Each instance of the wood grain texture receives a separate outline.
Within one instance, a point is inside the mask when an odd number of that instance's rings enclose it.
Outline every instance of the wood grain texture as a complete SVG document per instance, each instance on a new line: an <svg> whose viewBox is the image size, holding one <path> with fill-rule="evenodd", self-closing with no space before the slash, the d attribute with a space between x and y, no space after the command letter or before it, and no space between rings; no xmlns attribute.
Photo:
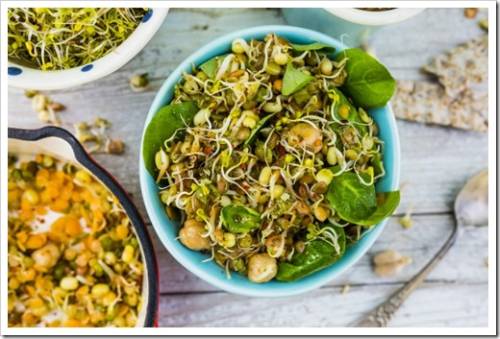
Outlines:
<svg viewBox="0 0 500 339"><path fill-rule="evenodd" d="M334 287L323 288L300 296L274 299L253 298L229 295L224 293L214 293L198 295L185 294L161 296L160 305L163 316L160 321L160 326L192 326L196 327L211 326L238 327L326 327L347 326L391 295L400 285L384 285L352 286L347 294L341 294L342 288ZM439 326L464 327L487 326L487 310L484 306L488 299L485 284L450 284L429 282L424 284L402 307L391 322L391 326L421 326L430 327Z"/></svg>
<svg viewBox="0 0 500 339"><path fill-rule="evenodd" d="M368 254L345 273L324 287L301 296L273 300L240 297L221 292L188 272L167 253L150 227L160 265L161 283L160 326L346 326L380 303L423 266L444 241L451 229L453 201L458 191L470 175L487 166L487 135L398 121L401 144L401 173L402 201L398 211L399 216L411 208L415 214L413 228L405 230L398 224L398 217L391 218L384 231ZM123 139L127 146L124 156L97 155L96 159L118 179L131 194L143 215L147 216L142 201L138 178L139 149L143 123L156 92L164 80L184 58L209 41L228 32L251 26L285 23L278 10L260 9L172 9L161 29L141 53L115 73L92 83L62 91L50 92L51 97L69 107L61 116L65 127L71 130L74 122L91 120L100 115L113 122L112 135ZM485 326L487 321L487 269L484 263L488 247L487 227L462 229L457 242L445 259L430 276L426 284L411 297L391 322L391 326ZM371 44L378 58L389 67L397 79L431 80L418 70L435 55L482 33L475 20L464 19L461 9L429 9L415 17L402 23L382 28L373 36ZM413 263L394 278L378 278L371 272L371 256L378 251L391 248L413 258ZM9 88L9 127L35 128L42 126L21 90ZM151 85L147 92L135 93L129 89L128 79L132 74L149 72ZM345 283L353 286L344 296L339 292Z"/></svg>

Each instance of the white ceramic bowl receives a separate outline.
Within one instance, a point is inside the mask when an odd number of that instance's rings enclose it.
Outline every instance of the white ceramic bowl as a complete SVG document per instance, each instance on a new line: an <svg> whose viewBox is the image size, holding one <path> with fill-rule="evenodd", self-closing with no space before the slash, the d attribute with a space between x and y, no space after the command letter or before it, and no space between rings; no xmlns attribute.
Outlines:
<svg viewBox="0 0 500 339"><path fill-rule="evenodd" d="M283 10L283 14L288 24L307 28L325 33L339 40L349 47L354 47L366 43L372 32L386 25L395 24L406 20L416 15L424 10L424 8L396 8L384 11L368 11L355 8L287 8Z"/></svg>
<svg viewBox="0 0 500 339"><path fill-rule="evenodd" d="M329 12L343 19L357 24L371 26L381 26L401 22L408 19L424 10L424 8L395 8L390 10L380 11L369 11L356 8L324 8Z"/></svg>
<svg viewBox="0 0 500 339"><path fill-rule="evenodd" d="M161 26L169 10L165 8L151 8L146 14L139 25L123 43L103 57L96 60L92 63L65 70L49 71L42 71L38 69L31 68L17 64L9 60L8 65L8 85L24 89L51 90L63 89L83 84L103 77L115 71L124 65L140 52Z"/></svg>

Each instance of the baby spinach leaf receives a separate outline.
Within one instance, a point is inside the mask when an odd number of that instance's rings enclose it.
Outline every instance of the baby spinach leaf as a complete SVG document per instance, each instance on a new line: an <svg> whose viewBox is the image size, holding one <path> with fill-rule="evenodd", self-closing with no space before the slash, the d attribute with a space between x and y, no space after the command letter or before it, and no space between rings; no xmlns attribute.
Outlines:
<svg viewBox="0 0 500 339"><path fill-rule="evenodd" d="M336 212L342 219L352 223L369 218L377 209L376 195L374 185L367 186L361 182L356 173L350 172L346 172L334 177L331 182L327 194L327 199ZM367 174L360 173L366 181L370 180Z"/></svg>
<svg viewBox="0 0 500 339"><path fill-rule="evenodd" d="M214 57L201 65L200 68L210 79L214 79L216 75L219 65L219 57Z"/></svg>
<svg viewBox="0 0 500 339"><path fill-rule="evenodd" d="M328 95L332 101L333 109L332 113L337 120L349 120L352 121L356 116L360 119L355 108L352 104L342 92L336 87L329 88ZM344 119L340 113L339 115L339 110L347 110L348 114L347 119Z"/></svg>
<svg viewBox="0 0 500 339"><path fill-rule="evenodd" d="M356 221L356 224L364 226L371 226L377 224L394 213L399 204L400 200L400 194L399 190L397 191L393 191L387 192L377 193L377 208L375 212L369 217L365 219Z"/></svg>
<svg viewBox="0 0 500 339"><path fill-rule="evenodd" d="M254 210L238 204L232 204L224 207L221 212L223 224L228 231L234 233L247 233L259 227L261 219L259 213Z"/></svg>
<svg viewBox="0 0 500 339"><path fill-rule="evenodd" d="M348 58L345 68L347 74L347 78L342 87L343 91L352 99L355 105L366 109L384 106L390 99L395 92L396 83L389 71L381 63L364 51L358 48L352 48L339 52L334 60L339 61L345 57Z"/></svg>
<svg viewBox="0 0 500 339"><path fill-rule="evenodd" d="M365 135L368 130L367 126L363 121L358 111L343 93L337 88L334 87L329 90L328 94L332 101L333 108L332 113L336 120L347 120L355 123L355 127L361 132L361 135ZM347 112L347 119L344 117L346 116L345 112ZM341 115L339 111L343 111Z"/></svg>
<svg viewBox="0 0 500 339"><path fill-rule="evenodd" d="M320 239L316 239L308 243L302 253L296 253L292 258L290 262L280 262L276 279L280 281L292 281L300 279L324 268L332 264L344 255L346 244L346 239L344 229L339 227L332 227L338 235L338 243L340 247L340 251L338 253L332 245Z"/></svg>
<svg viewBox="0 0 500 339"><path fill-rule="evenodd" d="M304 87L311 81L315 78L308 74L307 74L300 70L295 68L291 63L288 63L284 76L283 80L282 95L288 96L296 92Z"/></svg>
<svg viewBox="0 0 500 339"><path fill-rule="evenodd" d="M277 113L273 113L271 114L270 114L261 119L258 123L254 128L251 133L248 139L245 141L244 146L246 146L252 143L255 139L257 134L261 128L265 126L265 124Z"/></svg>
<svg viewBox="0 0 500 339"><path fill-rule="evenodd" d="M152 176L154 176L155 170L155 156L162 146L164 141L173 135L173 134L177 129L182 128L193 120L194 115L198 112L198 106L193 102L190 101L177 104L166 105L159 110L154 116L148 125L144 136L143 151L143 156L146 168Z"/></svg>
<svg viewBox="0 0 500 339"><path fill-rule="evenodd" d="M399 204L400 199L400 195L399 191L395 191L379 193L375 193L374 185L367 186L363 184L355 173L350 172L346 172L332 178L327 194L327 199L338 215L344 220L354 224L365 226L373 226L392 214ZM365 181L369 180L368 175L361 173Z"/></svg>
<svg viewBox="0 0 500 339"><path fill-rule="evenodd" d="M309 44L291 44L293 49L294 50L299 52L310 51L314 50L317 51L321 50L327 53L333 53L335 52L335 48L331 46L322 43L316 42Z"/></svg>

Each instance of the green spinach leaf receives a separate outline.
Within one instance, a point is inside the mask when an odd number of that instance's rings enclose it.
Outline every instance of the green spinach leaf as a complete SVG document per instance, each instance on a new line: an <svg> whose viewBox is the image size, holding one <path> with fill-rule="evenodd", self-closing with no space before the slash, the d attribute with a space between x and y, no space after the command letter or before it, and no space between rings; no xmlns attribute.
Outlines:
<svg viewBox="0 0 500 339"><path fill-rule="evenodd" d="M352 223L369 218L377 209L376 195L374 185L367 186L361 182L356 173L350 172L346 172L334 177L331 182L327 194L327 199L338 215L343 219ZM360 175L367 181L371 179L365 174L361 173Z"/></svg>
<svg viewBox="0 0 500 339"><path fill-rule="evenodd" d="M342 92L337 88L334 87L330 89L328 94L332 101L333 108L332 113L336 120L347 120L355 123L354 125L360 132L362 136L366 134L368 130L366 124L362 119L360 114L358 111Z"/></svg>
<svg viewBox="0 0 500 339"><path fill-rule="evenodd" d="M155 155L161 148L165 140L172 136L177 129L182 128L187 124L191 123L195 114L198 112L198 108L196 104L190 101L177 104L173 104L162 107L154 116L148 125L145 132L143 147L143 158L146 167L150 174L154 177L155 169Z"/></svg>
<svg viewBox="0 0 500 339"><path fill-rule="evenodd" d="M395 191L379 193L375 193L375 188L373 184L369 186L363 184L355 173L349 172L345 172L333 178L329 186L327 194L327 200L339 216L344 220L357 225L370 226L377 224L393 213L399 204L400 198L400 191ZM365 181L369 181L369 175L361 173Z"/></svg>
<svg viewBox="0 0 500 339"><path fill-rule="evenodd" d="M310 51L314 50L317 51L321 50L327 53L333 53L335 52L335 48L331 46L322 43L316 42L309 44L291 44L293 49L294 50L299 52Z"/></svg>
<svg viewBox="0 0 500 339"><path fill-rule="evenodd" d="M259 213L254 210L238 204L232 204L224 207L221 212L223 224L228 231L234 233L247 233L259 227L261 219Z"/></svg>
<svg viewBox="0 0 500 339"><path fill-rule="evenodd" d="M345 57L348 58L345 68L347 73L347 78L342 87L343 91L352 99L355 105L366 109L384 106L390 99L395 92L396 83L389 71L381 63L364 51L358 48L354 48L344 50L337 54L335 60L339 61Z"/></svg>
<svg viewBox="0 0 500 339"><path fill-rule="evenodd" d="M217 72L219 65L219 56L217 56L207 61L200 66L200 68L210 79L214 79L217 73Z"/></svg>
<svg viewBox="0 0 500 339"><path fill-rule="evenodd" d="M356 221L356 224L364 226L371 226L377 224L394 213L399 204L400 200L400 191L391 191L389 192L377 193L377 208L375 212L369 217L365 219Z"/></svg>
<svg viewBox="0 0 500 339"><path fill-rule="evenodd" d="M295 68L291 63L288 63L283 79L283 83L282 92L283 95L288 96L296 92L304 87L311 81L315 78L308 74L307 74L300 70Z"/></svg>
<svg viewBox="0 0 500 339"><path fill-rule="evenodd" d="M338 243L340 247L340 251L338 253L332 245L320 239L316 239L308 243L302 253L298 253L293 256L290 262L280 262L276 279L280 281L292 281L297 280L320 270L332 264L344 255L346 244L346 239L344 229L339 227L332 227L335 231L338 237Z"/></svg>
<svg viewBox="0 0 500 339"><path fill-rule="evenodd" d="M246 141L245 140L244 146L247 146L252 143L255 139L260 129L265 126L265 124L277 113L274 113L270 114L261 119L258 123L253 129L250 135Z"/></svg>

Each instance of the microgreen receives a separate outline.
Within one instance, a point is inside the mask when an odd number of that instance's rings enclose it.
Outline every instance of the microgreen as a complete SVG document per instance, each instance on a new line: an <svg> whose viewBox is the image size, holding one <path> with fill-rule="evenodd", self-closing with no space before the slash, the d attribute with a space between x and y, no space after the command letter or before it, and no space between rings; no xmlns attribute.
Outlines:
<svg viewBox="0 0 500 339"><path fill-rule="evenodd" d="M67 69L84 65L92 62L104 56L123 42L138 25L147 10L142 8L8 8L8 53L9 59L22 64L43 70L56 70Z"/></svg>

